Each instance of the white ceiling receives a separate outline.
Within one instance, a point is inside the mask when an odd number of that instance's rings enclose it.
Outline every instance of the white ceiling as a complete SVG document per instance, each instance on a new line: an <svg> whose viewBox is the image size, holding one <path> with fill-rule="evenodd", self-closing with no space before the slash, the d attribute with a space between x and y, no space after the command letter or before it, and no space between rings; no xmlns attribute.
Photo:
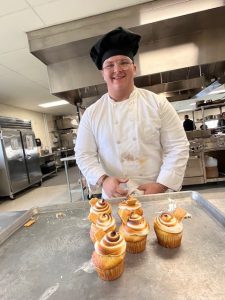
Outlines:
<svg viewBox="0 0 225 300"><path fill-rule="evenodd" d="M45 113L69 115L76 109L71 104L54 108L45 109L37 106L39 104L58 99L54 96L50 95L48 84L47 67L30 54L27 39L26 32L45 27L110 11L129 6L146 2L142 0L86 0L0 0L0 103Z"/></svg>

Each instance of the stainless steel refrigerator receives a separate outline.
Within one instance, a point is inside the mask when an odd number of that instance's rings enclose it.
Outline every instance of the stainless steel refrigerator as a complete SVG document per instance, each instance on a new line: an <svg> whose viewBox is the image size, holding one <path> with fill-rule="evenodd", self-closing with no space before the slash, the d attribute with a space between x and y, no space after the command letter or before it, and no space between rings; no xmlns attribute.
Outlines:
<svg viewBox="0 0 225 300"><path fill-rule="evenodd" d="M35 135L31 129L2 128L0 128L0 196L10 196L13 200L14 194L32 185L37 183L41 183L42 179L42 175L40 167L39 158L35 139Z"/></svg>

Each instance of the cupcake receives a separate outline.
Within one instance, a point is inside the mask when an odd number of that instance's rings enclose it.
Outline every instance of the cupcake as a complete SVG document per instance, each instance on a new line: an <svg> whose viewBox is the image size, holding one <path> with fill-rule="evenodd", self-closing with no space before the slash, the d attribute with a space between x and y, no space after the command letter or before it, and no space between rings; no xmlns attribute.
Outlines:
<svg viewBox="0 0 225 300"><path fill-rule="evenodd" d="M129 217L127 221L127 223L122 223L122 224L119 229L119 231L124 237L127 244L127 249L126 247L127 252L134 253L139 253L144 251L146 247L147 235L148 234L150 229L149 226L144 217L139 215L135 213L132 213Z"/></svg>
<svg viewBox="0 0 225 300"><path fill-rule="evenodd" d="M133 212L139 215L143 215L143 211L141 207L141 203L134 197L132 196L128 196L128 199L124 200L123 201L119 203L118 213L123 223L126 223L127 217L129 215ZM125 217L125 221L124 219Z"/></svg>
<svg viewBox="0 0 225 300"><path fill-rule="evenodd" d="M92 255L92 262L94 265L98 274L101 279L110 281L116 279L121 276L124 270L124 260L126 252L126 243L124 238L119 232L111 231L103 236L100 240L95 242L95 250Z"/></svg>
<svg viewBox="0 0 225 300"><path fill-rule="evenodd" d="M97 236L98 232L102 230L106 233L110 231L115 231L116 229L116 224L115 219L112 215L108 213L104 213L99 215L95 224L93 223L91 224L90 235L92 242L95 243L96 239L96 234Z"/></svg>
<svg viewBox="0 0 225 300"><path fill-rule="evenodd" d="M183 227L182 221L186 214L186 211L182 209L178 208L173 212L165 212L163 213L159 216L154 219L154 228L158 241L159 244L164 247L169 248L175 248L180 246L181 244L182 237Z"/></svg>
<svg viewBox="0 0 225 300"><path fill-rule="evenodd" d="M88 218L91 222L95 224L99 215L103 214L107 214L112 213L112 208L110 204L105 200L104 199L92 198L89 202L90 206L91 204L90 212Z"/></svg>

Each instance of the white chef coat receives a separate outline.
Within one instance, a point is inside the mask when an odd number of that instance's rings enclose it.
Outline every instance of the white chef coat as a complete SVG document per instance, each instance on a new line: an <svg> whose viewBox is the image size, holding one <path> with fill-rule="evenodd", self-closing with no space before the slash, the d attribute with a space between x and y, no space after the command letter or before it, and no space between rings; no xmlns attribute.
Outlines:
<svg viewBox="0 0 225 300"><path fill-rule="evenodd" d="M130 192L141 184L152 182L157 182L162 184L173 190L179 190L181 186L189 154L189 144L181 122L176 112L167 99L144 89L135 88L128 99L120 102L113 101L109 96L108 93L104 95L96 102L85 110L80 123L75 148L75 155L78 166L90 185L95 185L100 177L104 174L111 176L125 177L129 178L128 187Z"/></svg>

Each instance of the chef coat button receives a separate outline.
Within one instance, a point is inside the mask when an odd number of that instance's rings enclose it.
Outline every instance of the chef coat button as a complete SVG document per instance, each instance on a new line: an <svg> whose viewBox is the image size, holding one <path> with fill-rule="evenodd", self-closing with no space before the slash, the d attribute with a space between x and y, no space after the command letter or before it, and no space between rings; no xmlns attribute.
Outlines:
<svg viewBox="0 0 225 300"><path fill-rule="evenodd" d="M116 120L115 125L118 125L118 122Z"/></svg>
<svg viewBox="0 0 225 300"><path fill-rule="evenodd" d="M133 141L136 141L136 137L133 137Z"/></svg>
<svg viewBox="0 0 225 300"><path fill-rule="evenodd" d="M120 141L116 141L117 144L120 144Z"/></svg>

